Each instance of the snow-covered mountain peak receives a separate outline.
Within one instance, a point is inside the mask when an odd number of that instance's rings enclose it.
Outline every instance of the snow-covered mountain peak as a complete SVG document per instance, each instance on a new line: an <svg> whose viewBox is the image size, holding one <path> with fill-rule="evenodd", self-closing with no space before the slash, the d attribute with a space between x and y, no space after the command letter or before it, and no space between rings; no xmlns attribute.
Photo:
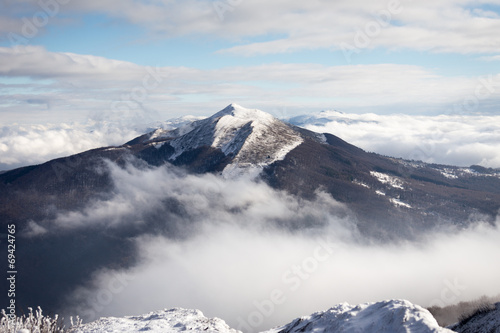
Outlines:
<svg viewBox="0 0 500 333"><path fill-rule="evenodd" d="M262 111L254 109L247 109L235 104L232 104L223 110L225 115L218 119L215 129L213 137L212 147L221 149L226 155L234 155L233 162L225 168L223 174L229 177L243 173L258 173L265 166L282 159L293 149L303 142L302 137L287 125L271 115Z"/></svg>
<svg viewBox="0 0 500 333"><path fill-rule="evenodd" d="M217 119L223 117L227 116L243 121L247 120L248 121L252 121L264 123L270 123L276 119L271 114L261 111L257 109L248 109L241 106L233 103L228 106L222 110L213 115L211 118Z"/></svg>
<svg viewBox="0 0 500 333"><path fill-rule="evenodd" d="M149 140L166 140L175 150L170 159L175 160L184 153L203 147L210 147L221 150L225 155L231 158L231 163L224 169L223 174L227 177L239 175L243 173L258 174L265 166L282 159L293 149L303 142L301 135L289 126L266 112L255 109L248 109L236 104L232 104L210 117L187 124L172 131L165 131L159 130L151 133Z"/></svg>

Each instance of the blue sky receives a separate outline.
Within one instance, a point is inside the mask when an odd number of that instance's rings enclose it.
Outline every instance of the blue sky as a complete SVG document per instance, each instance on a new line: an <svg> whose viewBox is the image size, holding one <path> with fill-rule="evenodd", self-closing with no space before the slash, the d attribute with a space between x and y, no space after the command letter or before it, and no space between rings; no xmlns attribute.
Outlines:
<svg viewBox="0 0 500 333"><path fill-rule="evenodd" d="M462 114L497 113L500 101L500 1L441 0L437 1L381 0L331 1L191 0L159 0L149 1L127 0L48 0L24 1L2 0L0 19L0 124L85 121L97 113L112 118L120 111L112 107L118 102L131 100L124 116L141 114L145 121L165 119L189 114L211 114L232 102L286 116L332 109L353 113L436 115L460 109ZM153 67L161 76L161 83L146 89L142 86ZM491 86L480 88L485 78ZM488 92L476 97L478 88ZM130 96L135 90L136 98Z"/></svg>

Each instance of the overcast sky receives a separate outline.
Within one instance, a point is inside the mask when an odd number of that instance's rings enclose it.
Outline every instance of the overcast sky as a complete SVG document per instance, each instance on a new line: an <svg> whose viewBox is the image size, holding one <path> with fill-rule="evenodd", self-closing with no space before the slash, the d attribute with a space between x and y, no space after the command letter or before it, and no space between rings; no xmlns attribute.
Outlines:
<svg viewBox="0 0 500 333"><path fill-rule="evenodd" d="M80 123L89 124L106 121L138 124L190 114L209 115L234 102L246 107L262 109L281 118L333 109L352 114L461 115L498 114L500 102L500 0L480 1L456 0L334 0L272 0L26 0L0 0L0 126L10 133L14 124Z"/></svg>

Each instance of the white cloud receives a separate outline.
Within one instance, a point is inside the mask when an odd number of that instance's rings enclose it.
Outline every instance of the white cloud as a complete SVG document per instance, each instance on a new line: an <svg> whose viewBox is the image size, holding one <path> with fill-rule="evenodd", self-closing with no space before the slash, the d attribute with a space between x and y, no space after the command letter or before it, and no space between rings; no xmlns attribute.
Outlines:
<svg viewBox="0 0 500 333"><path fill-rule="evenodd" d="M116 124L102 123L94 123L80 124L74 123L72 124L22 125L13 125L0 127L0 170L12 169L16 167L34 164L39 164L55 158L62 157L78 153L95 148L116 145L121 145L130 140L142 134L131 126L117 126Z"/></svg>
<svg viewBox="0 0 500 333"><path fill-rule="evenodd" d="M322 124L309 124L304 127L314 131L331 133L350 143L358 146L366 150L390 156L419 160L426 162L465 166L476 164L488 167L500 168L500 116L478 116L453 114L436 116L416 116L404 115L346 114L335 112L318 114L319 119L325 116L332 120Z"/></svg>
<svg viewBox="0 0 500 333"><path fill-rule="evenodd" d="M475 103L471 111L490 112L499 106L500 75L493 73L486 80L492 82L486 87L482 87L481 78L469 77L445 77L419 66L394 64L329 66L309 64L269 64L246 67L228 67L215 70L206 70L182 67L149 67L92 56L50 52L40 47L20 47L16 48L0 48L0 74L5 75L4 92L0 97L4 125L15 122L41 122L40 118L50 122L73 121L84 121L97 115L101 118L112 117L119 120L121 113L133 114L153 120L164 119L187 114L204 115L212 114L231 102L264 109L275 108L285 105L292 111L300 110L304 112L332 107L348 111L363 112L373 111L387 113L403 112L412 113L432 112L443 113L455 103ZM481 99L475 98L479 86Z"/></svg>
<svg viewBox="0 0 500 333"><path fill-rule="evenodd" d="M413 243L380 244L365 242L349 227L349 218L342 214L343 207L322 193L316 201L304 201L271 189L265 185L245 180L227 181L212 175L186 176L163 168L142 170L132 169L122 170L112 167L117 187L117 195L112 201L128 209L122 210L117 206L110 210L113 214L103 214L93 206L79 216L75 215L63 222L80 221L72 227L88 227L92 220L117 218L113 228L126 227L126 222L141 223L140 215L158 208L157 204L166 198L175 199L184 216L176 222L173 215L157 214L157 225L177 223L190 231L181 235L143 235L135 239L141 260L136 266L124 271L103 270L95 274L91 282L68 296L69 308L77 310L86 320L102 316L133 315L163 308L180 307L201 309L206 315L221 317L237 328L256 312L260 312L265 322L254 326L255 331L288 322L295 317L321 310L345 301L355 304L362 302L394 298L404 298L424 306L448 304L484 295L495 295L499 293L498 281L500 270L492 268L491 261L500 251L498 227L480 224L463 231L450 230L432 235ZM276 226L276 220L286 223L302 222L301 231ZM276 291L281 292L280 302L270 305L269 300ZM316 223L304 228L305 221ZM61 231L59 223L54 230Z"/></svg>
<svg viewBox="0 0 500 333"><path fill-rule="evenodd" d="M493 56L487 56L481 57L478 59L485 61L500 61L500 55L495 55Z"/></svg>
<svg viewBox="0 0 500 333"><path fill-rule="evenodd" d="M139 79L144 69L140 66L127 62L107 59L102 57L87 55L80 55L71 53L49 52L42 47L38 46L19 46L10 48L4 47L0 48L0 56L3 60L0 66L0 74L11 76L20 76L42 78L51 78L66 77L69 79L76 76L83 79L88 78L93 79L99 75L101 80L105 78L107 74L111 73L115 74L109 80L117 80L122 78ZM40 66L43 62L46 66ZM123 76L116 76L119 74Z"/></svg>
<svg viewBox="0 0 500 333"><path fill-rule="evenodd" d="M58 19L60 13L72 19L76 15L100 13L146 28L156 37L199 36L207 35L228 39L239 44L226 50L244 55L275 53L314 49L340 49L342 43L355 44L358 32L371 35L365 49L378 47L460 53L497 53L500 39L497 33L500 23L498 13L483 9L483 5L499 5L497 0L482 1L462 0L422 1L397 0L319 1L275 1L271 2L260 0L235 2L203 0L120 1L114 0L88 1L60 1L56 15L50 18L48 24L63 24L67 22ZM12 4L5 8L8 17L19 18L2 20L0 31L21 33L24 24L20 17L30 18L38 12L44 12L43 7L34 3L30 4L23 2L24 7ZM268 41L254 42L251 37L267 36ZM216 3L223 4L223 9L216 10ZM382 22L376 27L376 22Z"/></svg>
<svg viewBox="0 0 500 333"><path fill-rule="evenodd" d="M139 240L146 260L138 267L126 273L134 279L122 293L118 294L110 308L105 310L109 315L118 310L121 314L139 313L158 308L180 306L190 308L200 308L209 315L224 318L234 327L239 328L241 318L247 322L252 313L260 309L254 303L267 304L274 289L283 292L284 304L274 304L274 309L261 327L256 327L255 331L288 322L294 318L328 308L342 302L357 303L397 298L407 299L424 306L447 303L450 297L457 301L478 297L484 294L494 295L500 292L494 280L500 276L500 270L491 270L491 257L485 258L483 253L498 254L500 249L496 241L499 234L498 229L485 227L452 236L439 235L427 243L402 246L363 246L339 241L330 235L328 230L324 230L324 236L289 235L278 232L262 233L258 231L244 228L219 226L205 232L201 236L185 242L172 242L159 238L147 238ZM326 261L312 260L317 249L324 246L321 241L328 238L332 241L331 255L326 248L321 249L321 256L327 257ZM456 294L448 292L445 299L440 300L443 291L447 286L445 280L464 288ZM139 294L151 296L137 302ZM105 281L110 277L100 276ZM300 272L293 270L300 266Z"/></svg>
<svg viewBox="0 0 500 333"><path fill-rule="evenodd" d="M105 1L70 2L65 9L89 12L103 12L115 17L126 19L132 23L147 27L157 34L169 36L208 34L240 41L241 45L228 49L239 54L277 53L308 49L339 49L342 43L354 43L357 31L365 31L381 12L390 13L387 23L381 24L370 39L369 48L380 47L462 53L482 53L497 52L500 41L497 32L500 26L500 19L495 13L481 8L482 4L498 4L498 1L421 1L417 2L405 0L386 1L382 0L336 1L276 1L270 2L261 0L234 2L223 2L228 10L216 11L213 1L192 0L188 1L164 1L148 2L124 1L106 0ZM250 37L271 35L283 36L266 42L243 42Z"/></svg>
<svg viewBox="0 0 500 333"><path fill-rule="evenodd" d="M232 224L237 220L240 225L252 225L271 226L276 221L286 223L291 227L307 220L322 224L328 223L336 214L347 215L347 209L324 193L318 193L316 201L311 202L306 200L302 201L284 192L275 191L264 183L252 181L243 176L234 180L225 180L213 174L199 175L186 175L175 167L167 165L162 167L140 169L131 165L123 169L110 162L108 166L112 175L116 194L112 200L99 201L92 203L85 211L60 214L56 219L43 226L48 229L59 230L81 228L103 223L108 227L118 228L123 225L148 223L148 214L159 209L164 209L165 200L176 203L185 216L169 216L173 219L181 219L186 226L195 222L200 223Z"/></svg>

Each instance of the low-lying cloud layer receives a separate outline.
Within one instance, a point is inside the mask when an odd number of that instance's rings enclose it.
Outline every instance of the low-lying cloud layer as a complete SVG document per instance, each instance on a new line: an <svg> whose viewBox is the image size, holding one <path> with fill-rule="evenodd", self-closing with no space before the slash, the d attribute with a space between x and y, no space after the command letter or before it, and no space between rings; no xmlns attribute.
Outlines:
<svg viewBox="0 0 500 333"><path fill-rule="evenodd" d="M91 202L86 210L62 213L54 220L42 222L41 226L49 231L64 230L72 230L97 226L109 229L134 226L141 228L151 222L170 227L161 229L167 232L169 237L181 237L195 234L200 226L209 225L228 225L235 224L240 226L285 228L290 230L301 229L305 226L312 229L335 223L342 223L347 226L348 209L324 192L318 191L316 201L303 200L282 191L276 191L263 182L257 182L244 176L235 179L227 180L214 174L196 175L186 174L183 170L168 165L153 168L145 166L135 160L131 160L135 164L139 163L140 167L129 164L124 170L111 162L107 162L114 184L113 199Z"/></svg>
<svg viewBox="0 0 500 333"><path fill-rule="evenodd" d="M298 124L313 131L330 133L339 137L348 142L366 150L394 157L418 160L426 162L462 166L479 165L496 168L500 167L500 116L490 115L452 115L430 116L357 114L328 111L301 119ZM44 162L51 159L81 152L89 149L122 144L162 123L152 123L151 115L137 113L123 116L120 120L118 114L107 114L83 124L77 123L53 125L13 125L0 128L0 171L27 165ZM285 118L289 116L285 109L269 109L275 116Z"/></svg>
<svg viewBox="0 0 500 333"><path fill-rule="evenodd" d="M13 125L0 127L0 171L11 169L22 166L42 163L55 158L62 157L78 153L95 148L114 145L121 145L143 133L140 130L134 129L130 126L124 126L112 125L108 123L92 124L82 124L74 123L72 124L22 125Z"/></svg>
<svg viewBox="0 0 500 333"><path fill-rule="evenodd" d="M443 306L485 295L497 295L500 291L497 283L500 272L492 262L500 250L498 229L483 226L454 235L439 235L424 243L393 246L366 246L340 241L326 228L321 235L290 234L277 231L265 232L246 227L209 225L197 236L186 241L174 241L159 237L144 237L137 240L144 259L139 266L124 272L104 271L95 278L93 289L79 289L72 297L82 315L88 319L103 315L132 315L164 308L180 307L201 309L206 315L221 317L234 327L247 331L249 326L255 331L286 323L294 318L328 308L341 302L358 303L388 299L403 298L424 306L435 305ZM121 283L116 290L109 289L119 275Z"/></svg>
<svg viewBox="0 0 500 333"><path fill-rule="evenodd" d="M490 225L478 224L466 230L451 230L424 237L413 243L377 244L359 237L347 210L326 194L320 193L315 201L304 201L250 180L225 180L213 175L186 175L174 169L161 168L145 169L130 167L123 169L110 165L116 185L115 197L107 202L93 203L85 212L62 215L52 224L44 225L50 233L66 225L66 231L107 224L106 231L138 225L143 232L134 237L140 259L136 266L125 270L103 270L94 274L89 284L76 289L68 298L67 312L77 312L88 321L106 315L131 315L171 307L199 308L207 315L222 317L233 327L248 331L258 331L342 302L356 303L403 297L421 305L446 305L480 296L500 294L498 282L500 271L493 263L500 253L500 230ZM157 231L146 230L152 215L156 222ZM162 210L166 203L175 203L176 211ZM166 226L176 224L175 233Z"/></svg>
<svg viewBox="0 0 500 333"><path fill-rule="evenodd" d="M451 114L436 116L417 116L405 115L349 114L332 111L320 113L313 117L302 120L304 127L313 131L331 133L350 143L369 151L390 156L424 161L425 162L462 166L479 165L496 168L500 168L500 116L478 116L455 114Z"/></svg>

